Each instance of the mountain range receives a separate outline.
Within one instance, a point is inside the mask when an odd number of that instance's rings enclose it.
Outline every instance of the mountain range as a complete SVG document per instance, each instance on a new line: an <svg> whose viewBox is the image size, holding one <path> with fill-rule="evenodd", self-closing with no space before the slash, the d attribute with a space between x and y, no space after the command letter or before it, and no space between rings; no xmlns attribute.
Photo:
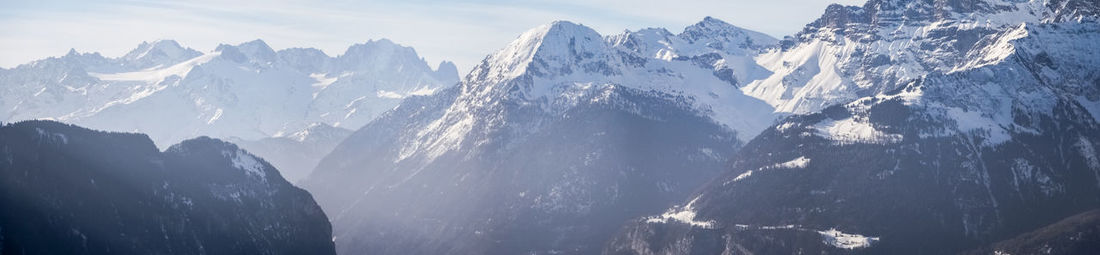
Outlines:
<svg viewBox="0 0 1100 255"><path fill-rule="evenodd" d="M315 195L324 209L332 214L339 252L371 251L387 254L438 254L597 253L622 222L672 204L724 170L727 157L777 117L770 106L763 101L744 95L739 89L747 81L768 73L749 58L778 40L709 17L677 34L661 29L650 29L604 37L588 27L562 20L527 31L504 48L490 55L455 87L427 96L407 99L401 105L352 134L322 161L303 185Z"/></svg>
<svg viewBox="0 0 1100 255"><path fill-rule="evenodd" d="M676 35L663 29L644 29L606 37L573 22L555 22L529 31L479 64L455 88L430 96L409 100L352 135L323 160L304 186L316 195L321 206L332 213L339 252L499 254L597 253L596 247L609 254L786 253L817 249L827 253L952 253L1008 238L1100 205L1100 165L1097 160L1100 66L1096 42L1097 5L1086 1L871 1L859 7L834 5L801 32L779 41L708 17ZM677 197L681 201L659 212L652 209ZM633 216L614 236L607 229Z"/></svg>
<svg viewBox="0 0 1100 255"><path fill-rule="evenodd" d="M1021 234L1100 205L1100 165L1095 147L1100 144L1100 107L1100 53L1096 3L1084 1L919 1L873 0L861 7L830 6L821 18L758 59L784 59L785 66L773 70L780 74L791 70L787 77L761 80L746 87L747 93L761 95L779 109L808 112L785 118L748 142L731 160L731 168L678 205L659 215L639 218L624 228L604 252L610 254L680 254L703 252L795 253L801 250L821 250L827 253L845 253L855 248L870 253L952 253ZM787 94L839 100L828 106L808 102L802 97L782 98Z"/></svg>
<svg viewBox="0 0 1100 255"><path fill-rule="evenodd" d="M51 119L102 130L147 133L160 147L198 136L208 136L231 140L249 141L313 133L306 131L311 127L322 125L354 130L364 125L408 96L428 94L457 82L457 70L453 63L444 61L434 70L410 48L383 39L350 46L344 54L332 57L314 48L292 48L275 51L260 39L236 45L220 45L213 51L204 53L182 46L170 39L143 43L122 57L108 58L96 53L81 53L71 50L67 55L40 60L0 71L0 118L8 122L35 119ZM279 165L296 180L308 174L313 166ZM297 155L318 152L296 151ZM309 144L304 147L329 146ZM332 136L340 133L329 133L322 136Z"/></svg>
<svg viewBox="0 0 1100 255"><path fill-rule="evenodd" d="M832 5L797 34L778 39L709 17L676 32L654 27L605 36L582 24L559 20L531 29L486 57L461 78L449 61L432 68L411 49L383 40L353 46L335 58L315 49L273 50L259 40L200 53L168 40L146 43L119 59L75 52L0 71L0 101L7 121L46 118L107 130L149 132L152 142L138 146L151 157L187 157L188 145L205 144L212 153L165 169L226 169L248 155L269 175L277 171L309 192L332 224L330 245L340 254L820 254L1077 253L1092 248L1100 205L1100 44L1100 3L1092 0L870 0L861 6ZM31 141L52 135L15 128L30 125L64 125L51 122L23 122L6 126L26 131L10 137ZM160 153L153 147L203 135L223 138L267 160L254 158L234 145L209 138L189 139ZM297 189L278 180L280 191ZM69 155L54 150L41 155Z"/></svg>

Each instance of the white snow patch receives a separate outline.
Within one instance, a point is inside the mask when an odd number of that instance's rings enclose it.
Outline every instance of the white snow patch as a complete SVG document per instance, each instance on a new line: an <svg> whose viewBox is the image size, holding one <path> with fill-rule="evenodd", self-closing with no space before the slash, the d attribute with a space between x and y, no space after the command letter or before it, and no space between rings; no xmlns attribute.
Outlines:
<svg viewBox="0 0 1100 255"><path fill-rule="evenodd" d="M650 217L645 221L648 223L666 223L671 220L687 224L696 227L707 229L713 228L715 221L699 221L695 219L696 213L693 208L693 204L701 197L697 197L681 208L671 208L666 212L659 216Z"/></svg>
<svg viewBox="0 0 1100 255"><path fill-rule="evenodd" d="M776 126L776 130L780 132L785 132L789 129L795 126L797 124L794 122L787 122Z"/></svg>
<svg viewBox="0 0 1100 255"><path fill-rule="evenodd" d="M760 229L770 230L783 229L797 229L798 227L794 225L792 225L788 224L790 225L771 226L761 226Z"/></svg>
<svg viewBox="0 0 1100 255"><path fill-rule="evenodd" d="M377 97L383 98L400 99L404 98L405 96L395 92L382 90L377 91Z"/></svg>
<svg viewBox="0 0 1100 255"><path fill-rule="evenodd" d="M437 90L432 88L423 87L406 93L400 93L392 91L381 90L377 91L376 96L380 98L401 99L411 96L422 96L434 94L434 92Z"/></svg>
<svg viewBox="0 0 1100 255"><path fill-rule="evenodd" d="M257 177L266 180L266 174L263 170L263 165L260 160L250 155L246 152L238 149L236 152L224 151L222 152L223 156L231 157L231 160L234 167L245 171L248 175Z"/></svg>
<svg viewBox="0 0 1100 255"><path fill-rule="evenodd" d="M810 159L803 156L801 156L797 158L789 161L774 165L773 166L772 168L805 168L806 166L810 161Z"/></svg>
<svg viewBox="0 0 1100 255"><path fill-rule="evenodd" d="M316 81L316 82L310 85L315 89L312 95L312 98L316 99L319 93L324 90L330 85L336 82L340 77L333 77L329 78L326 73L313 73L308 76Z"/></svg>
<svg viewBox="0 0 1100 255"><path fill-rule="evenodd" d="M869 247L875 242L879 241L879 237L869 237L857 234L851 234L840 232L834 228L824 231L818 231L823 237L825 243L839 248L848 249L864 248Z"/></svg>
<svg viewBox="0 0 1100 255"><path fill-rule="evenodd" d="M875 129L870 123L852 118L848 118L840 120L834 120L830 119L819 123L813 126L820 135L828 139L840 142L855 142L878 143L893 143L900 142L904 137L899 134L891 134Z"/></svg>
<svg viewBox="0 0 1100 255"><path fill-rule="evenodd" d="M221 117L223 113L223 109L219 108L217 108L214 114L207 122L207 124L211 124L217 120Z"/></svg>
<svg viewBox="0 0 1100 255"><path fill-rule="evenodd" d="M968 111L958 108L951 107L947 109L946 113L948 117L956 121L958 131L963 133L980 130L988 132L986 144L999 144L1011 139L1011 136L997 121L990 117L985 117L980 111Z"/></svg>
<svg viewBox="0 0 1100 255"><path fill-rule="evenodd" d="M173 76L183 77L196 66L208 62L222 53L219 52L213 52L192 59L166 68L151 70L147 70L132 72L106 74L98 73L88 73L92 76L105 81L143 81L153 83L158 83L168 77Z"/></svg>
<svg viewBox="0 0 1100 255"><path fill-rule="evenodd" d="M733 179L723 184L724 185L742 180L751 176L755 172L778 168L786 168L790 169L799 168L805 168L810 161L810 159L803 156L794 159L786 162L771 165L759 168L759 169L747 171L739 175Z"/></svg>
<svg viewBox="0 0 1100 255"><path fill-rule="evenodd" d="M749 170L739 175L732 180L732 182L736 182L749 177L753 174L753 170Z"/></svg>
<svg viewBox="0 0 1100 255"><path fill-rule="evenodd" d="M815 232L821 235L825 244L844 249L850 249L865 248L869 247L881 239L878 237L872 237L855 234L844 233L834 228L822 231L791 224L790 225L768 226L756 226L745 224L736 224L734 225L743 230L748 229L771 230L790 230L810 232Z"/></svg>

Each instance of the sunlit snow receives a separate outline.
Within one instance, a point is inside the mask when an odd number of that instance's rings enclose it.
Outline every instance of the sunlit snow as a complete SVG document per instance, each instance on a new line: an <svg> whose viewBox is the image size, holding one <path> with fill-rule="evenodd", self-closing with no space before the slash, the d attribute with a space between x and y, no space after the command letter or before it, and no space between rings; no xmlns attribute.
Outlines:
<svg viewBox="0 0 1100 255"><path fill-rule="evenodd" d="M702 221L696 220L696 213L693 207L694 203L700 198L697 197L681 208L671 208L666 212L659 216L655 216L647 218L646 223L668 223L670 220L690 225L695 227L706 228L712 228L716 221Z"/></svg>
<svg viewBox="0 0 1100 255"><path fill-rule="evenodd" d="M839 231L835 229L831 229L823 231L818 231L822 236L825 243L839 248L848 249L864 248L869 247L875 242L879 241L879 237L867 237L862 235L845 233Z"/></svg>

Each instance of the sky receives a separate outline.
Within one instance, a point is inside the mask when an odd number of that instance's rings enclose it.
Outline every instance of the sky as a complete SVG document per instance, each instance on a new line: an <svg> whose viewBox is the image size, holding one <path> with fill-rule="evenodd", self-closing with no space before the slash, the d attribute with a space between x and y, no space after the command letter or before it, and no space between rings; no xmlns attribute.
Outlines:
<svg viewBox="0 0 1100 255"><path fill-rule="evenodd" d="M236 44L260 38L277 50L291 47L317 48L332 56L340 55L352 44L385 38L414 49L432 66L444 60L454 61L462 72L470 69L487 55L504 46L526 30L557 20L567 20L591 27L605 35L651 27L663 27L675 33L707 16L711 16L741 27L765 33L778 38L795 33L820 16L828 4L861 5L865 0L526 0L513 1L493 0L429 0L303 1L299 0L241 1L200 0L184 1L118 0L91 1L76 0L0 0L0 68L9 68L38 59L63 55L73 48L80 52L98 52L108 57L120 57L144 41L172 38L184 46L204 52L212 51L219 44Z"/></svg>

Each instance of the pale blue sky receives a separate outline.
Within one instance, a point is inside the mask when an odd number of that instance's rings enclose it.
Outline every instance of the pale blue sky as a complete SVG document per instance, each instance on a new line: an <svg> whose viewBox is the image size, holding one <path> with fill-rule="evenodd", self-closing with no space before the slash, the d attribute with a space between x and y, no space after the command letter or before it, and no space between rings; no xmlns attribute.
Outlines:
<svg viewBox="0 0 1100 255"><path fill-rule="evenodd" d="M414 47L432 66L442 60L456 61L462 73L493 51L502 47L527 29L556 20L568 20L589 26L604 34L651 27L665 27L675 33L709 15L740 26L780 37L794 33L819 16L828 4L861 5L865 0L558 0L503 1L499 0L447 1L437 0L309 1L287 0L263 1L226 1L204 0L182 1L120 0L93 1L26 0L22 1L0 0L0 67L8 68L37 59L62 55L71 47L83 52L99 52L109 57L119 57L143 41L173 39L188 47L204 52L212 50L219 43L235 44L259 38L277 49L292 47L311 47L321 49L330 55L342 54L349 45L373 39L387 38L401 44Z"/></svg>

